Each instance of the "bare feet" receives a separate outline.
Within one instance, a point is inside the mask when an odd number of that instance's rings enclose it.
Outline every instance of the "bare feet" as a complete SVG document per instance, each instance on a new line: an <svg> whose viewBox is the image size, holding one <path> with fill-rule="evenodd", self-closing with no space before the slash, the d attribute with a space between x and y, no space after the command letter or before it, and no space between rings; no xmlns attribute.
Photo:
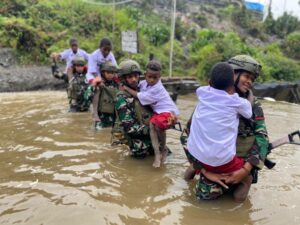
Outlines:
<svg viewBox="0 0 300 225"><path fill-rule="evenodd" d="M152 165L154 168L159 168L161 163L161 154L155 154L155 159Z"/></svg>
<svg viewBox="0 0 300 225"><path fill-rule="evenodd" d="M168 149L166 146L165 149L162 151L161 156L161 163L164 163L165 162L168 155Z"/></svg>

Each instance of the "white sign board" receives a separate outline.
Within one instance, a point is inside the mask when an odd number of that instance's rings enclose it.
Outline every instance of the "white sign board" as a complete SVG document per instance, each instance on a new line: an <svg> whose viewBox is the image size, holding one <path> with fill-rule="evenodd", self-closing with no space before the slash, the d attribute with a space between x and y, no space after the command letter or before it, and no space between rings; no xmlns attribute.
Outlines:
<svg viewBox="0 0 300 225"><path fill-rule="evenodd" d="M128 52L133 53L137 53L138 51L138 43L137 32L135 31L122 31L122 50Z"/></svg>

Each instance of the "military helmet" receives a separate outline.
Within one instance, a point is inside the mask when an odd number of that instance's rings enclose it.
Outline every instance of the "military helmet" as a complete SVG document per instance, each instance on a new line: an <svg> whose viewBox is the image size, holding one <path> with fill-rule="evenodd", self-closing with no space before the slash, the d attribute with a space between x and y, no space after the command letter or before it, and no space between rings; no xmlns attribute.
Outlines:
<svg viewBox="0 0 300 225"><path fill-rule="evenodd" d="M231 58L228 62L232 67L235 70L244 70L253 74L255 74L254 75L256 79L259 75L261 71L262 67L256 60L251 57L247 55L238 55L236 56Z"/></svg>
<svg viewBox="0 0 300 225"><path fill-rule="evenodd" d="M109 61L105 62L105 63L101 65L101 72L104 71L113 72L117 72L118 70L117 66L112 63L111 61Z"/></svg>
<svg viewBox="0 0 300 225"><path fill-rule="evenodd" d="M72 60L72 65L79 65L84 66L86 63L84 58L80 56L74 56Z"/></svg>
<svg viewBox="0 0 300 225"><path fill-rule="evenodd" d="M140 67L140 66L137 62L133 60L128 59L123 61L122 61L119 66L119 75L120 77L133 73L137 73L141 74L142 73Z"/></svg>

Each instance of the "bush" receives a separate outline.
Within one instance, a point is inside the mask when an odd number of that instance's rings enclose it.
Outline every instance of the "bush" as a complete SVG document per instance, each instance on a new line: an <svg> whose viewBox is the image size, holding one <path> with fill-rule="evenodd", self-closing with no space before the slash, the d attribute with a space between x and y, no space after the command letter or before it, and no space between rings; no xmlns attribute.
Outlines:
<svg viewBox="0 0 300 225"><path fill-rule="evenodd" d="M35 29L27 25L24 20L20 19L12 18L13 19L8 19L3 22L2 26L1 26L3 30L1 34L1 41L6 37L10 37L6 39L6 46L8 46L15 49L19 54L28 56L28 60L39 61L43 61L45 57L45 53L47 52L47 43L51 43L51 37L42 32ZM24 60L27 59L23 57Z"/></svg>
<svg viewBox="0 0 300 225"><path fill-rule="evenodd" d="M262 81L271 80L269 79L278 80L292 81L300 78L300 68L299 64L295 61L291 59L285 57L281 51L279 46L276 44L272 44L268 46L259 53L259 56L258 61L262 64L263 68L263 73L261 78L259 79Z"/></svg>
<svg viewBox="0 0 300 225"><path fill-rule="evenodd" d="M267 33L276 35L281 38L283 38L287 36L289 34L295 31L300 29L300 24L298 18L288 14L285 12L283 15L276 20L273 19L272 14L266 18L265 23L264 21L264 26L267 32Z"/></svg>
<svg viewBox="0 0 300 225"><path fill-rule="evenodd" d="M162 25L162 24L159 25L155 24L156 25L149 24L146 25L146 24L142 27L142 31L144 35L148 38L149 42L157 46L164 44L169 40L170 36L169 30L166 25Z"/></svg>
<svg viewBox="0 0 300 225"><path fill-rule="evenodd" d="M284 43L285 50L289 56L295 59L300 59L300 32L296 32L289 34L285 40L285 45Z"/></svg>
<svg viewBox="0 0 300 225"><path fill-rule="evenodd" d="M271 68L270 71L272 77L277 80L292 81L300 78L300 66L294 61L290 59L284 57L273 55L268 55L270 56L266 56L265 61L266 59L266 64Z"/></svg>

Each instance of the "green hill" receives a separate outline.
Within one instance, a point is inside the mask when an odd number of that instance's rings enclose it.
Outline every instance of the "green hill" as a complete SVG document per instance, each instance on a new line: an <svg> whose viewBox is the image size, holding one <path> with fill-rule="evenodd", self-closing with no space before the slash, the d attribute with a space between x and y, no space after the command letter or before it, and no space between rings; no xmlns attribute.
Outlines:
<svg viewBox="0 0 300 225"><path fill-rule="evenodd" d="M70 37L77 37L82 48L89 52L94 51L98 46L99 40L104 37L108 37L112 39L114 47L113 51L118 61L129 57L137 60L143 67L146 63L151 52L162 62L165 74L168 74L169 53L170 45L169 41L170 31L170 15L171 1L158 0L154 1L134 1L130 3L116 6L115 19L113 21L113 8L108 6L89 4L80 0L5 0L0 2L0 47L10 47L15 50L21 63L26 64L44 64L49 63L49 54L54 51L60 51L68 47L68 41ZM263 74L260 79L261 81L272 80L291 80L300 79L300 68L299 64L300 54L300 42L299 21L294 17L286 14L275 21L270 15L264 22L257 21L253 15L234 1L230 5L225 3L226 7L212 4L203 4L195 1L179 0L176 25L173 63L174 67L173 76L195 76L203 81L207 80L208 71L215 62L227 60L237 54L250 54L263 64ZM139 38L139 53L131 55L121 51L121 32L127 30L137 30ZM113 22L115 21L115 30L112 34ZM198 7L196 11L191 9Z"/></svg>

